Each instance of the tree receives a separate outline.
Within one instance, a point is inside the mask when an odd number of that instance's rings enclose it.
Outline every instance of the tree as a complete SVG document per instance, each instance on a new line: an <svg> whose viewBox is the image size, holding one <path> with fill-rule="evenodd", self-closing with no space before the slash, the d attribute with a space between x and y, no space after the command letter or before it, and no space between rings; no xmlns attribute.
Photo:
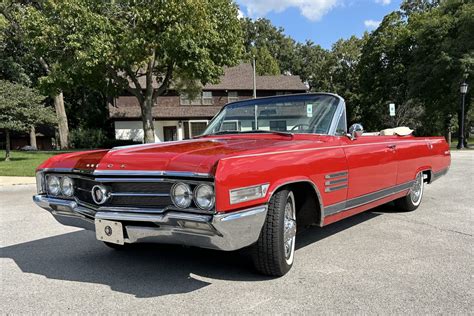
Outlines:
<svg viewBox="0 0 474 316"><path fill-rule="evenodd" d="M0 128L5 129L6 139L6 153L5 160L10 160L10 131L27 131L39 124L47 124L55 122L55 116L53 111L43 105L44 97L35 90L22 85L9 82L10 81L0 80Z"/></svg>
<svg viewBox="0 0 474 316"><path fill-rule="evenodd" d="M369 129L378 130L393 125L387 123L388 111L388 104L393 102L397 105L404 104L408 99L408 92L409 88L408 79L408 74L409 68L412 63L413 56L411 51L413 44L410 31L407 27L407 23L400 12L393 12L386 16L379 27L371 34L363 48L360 62L358 66L360 79L360 91L362 96L360 114L364 120L364 124Z"/></svg>
<svg viewBox="0 0 474 316"><path fill-rule="evenodd" d="M474 74L474 10L474 2L453 0L441 2L439 6L430 8L429 10L413 13L409 16L408 25L414 44L411 51L413 57L413 61L407 73L410 97L422 100L426 108L423 120L427 123L423 127L424 134L439 134L448 130L450 122L446 118L460 113L460 101L459 86L465 79L469 84ZM467 103L466 113L468 111L472 102L472 94L468 94L466 99Z"/></svg>
<svg viewBox="0 0 474 316"><path fill-rule="evenodd" d="M50 67L47 79L52 86L61 84L70 77L70 73L85 75L106 74L117 90L124 89L137 98L141 108L145 142L154 142L154 133L152 108L157 102L159 96L164 94L172 83L179 85L179 81L207 83L216 81L223 72L223 66L236 65L242 53L242 31L237 17L238 13L236 5L230 0L190 0L148 1L144 3L131 0L114 1L62 0L44 0L40 9L33 6L28 7L24 20L34 43L45 42L53 46L57 45L63 48L56 57L57 66Z"/></svg>
<svg viewBox="0 0 474 316"><path fill-rule="evenodd" d="M6 36L8 40L2 51L1 61L2 67L2 78L31 85L37 85L39 77L43 74L49 75L53 68L58 68L55 62L59 56L65 53L64 47L57 41L49 41L48 35L53 32L59 32L59 30L49 27L44 19L39 23L35 20L29 20L25 5L27 4L39 10L43 10L43 1L16 1L6 0L1 3L0 8L3 20L8 21L2 29L2 33ZM69 131L67 118L61 84L56 85L52 85L46 79L43 85L40 85L41 90L52 97L54 101L55 109L57 115L58 129L60 141L60 148L68 148L68 135ZM35 34L41 34L41 37L35 37Z"/></svg>
<svg viewBox="0 0 474 316"><path fill-rule="evenodd" d="M266 75L279 75L280 71L278 63L274 57L270 53L266 46L263 46L259 48L252 48L251 53L252 57L254 57L256 61L256 73L261 76Z"/></svg>
<svg viewBox="0 0 474 316"><path fill-rule="evenodd" d="M262 19L252 20L249 18L241 19L241 26L243 30L244 40L244 45L246 52L251 52L253 48L260 49L264 47L269 53L278 63L278 67L283 73L288 72L292 73L296 54L296 42L291 38L285 35L283 28L277 28L271 24L271 21L267 19Z"/></svg>
<svg viewBox="0 0 474 316"><path fill-rule="evenodd" d="M332 87L331 75L330 72L331 56L330 52L326 50L310 41L308 41L304 44L297 44L296 49L296 58L294 59L294 63L292 67L293 73L299 75L303 81L307 83L311 91L331 91Z"/></svg>
<svg viewBox="0 0 474 316"><path fill-rule="evenodd" d="M361 99L359 71L358 67L362 54L362 50L368 39L368 34L364 34L363 38L359 38L353 36L346 40L342 39L338 40L332 47L330 54L329 62L326 66L328 71L330 71L331 85L331 91L343 96L346 99L348 122L355 122L360 120Z"/></svg>

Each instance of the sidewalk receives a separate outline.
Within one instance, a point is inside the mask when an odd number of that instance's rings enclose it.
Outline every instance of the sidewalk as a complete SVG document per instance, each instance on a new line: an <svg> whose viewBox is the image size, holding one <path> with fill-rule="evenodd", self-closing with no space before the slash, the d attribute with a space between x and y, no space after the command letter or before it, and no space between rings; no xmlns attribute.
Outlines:
<svg viewBox="0 0 474 316"><path fill-rule="evenodd" d="M5 176L0 176L0 186L22 185L33 184L37 183L36 182L35 177L25 177Z"/></svg>

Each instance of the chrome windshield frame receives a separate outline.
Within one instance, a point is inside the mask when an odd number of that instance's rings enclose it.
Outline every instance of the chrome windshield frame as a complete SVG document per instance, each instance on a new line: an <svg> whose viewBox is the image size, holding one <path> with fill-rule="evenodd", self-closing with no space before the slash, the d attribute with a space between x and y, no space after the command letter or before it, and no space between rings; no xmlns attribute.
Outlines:
<svg viewBox="0 0 474 316"><path fill-rule="evenodd" d="M334 97L338 99L338 103L331 122L327 135L331 136L335 136L337 127L340 120L343 116L347 121L345 100L340 96L336 94L324 92L318 92L314 93L303 93L283 95L264 97L253 99L241 100L233 102L228 103L215 115L209 123L208 127L212 125L212 124L228 106L238 104L243 106L246 104L253 105L257 105L261 103L265 103L266 100L281 99L285 100L288 99L297 99L311 98L317 96L325 95ZM203 134L198 136L211 136L214 134ZM347 134L347 125L344 130ZM306 134L313 134L311 133L303 133Z"/></svg>

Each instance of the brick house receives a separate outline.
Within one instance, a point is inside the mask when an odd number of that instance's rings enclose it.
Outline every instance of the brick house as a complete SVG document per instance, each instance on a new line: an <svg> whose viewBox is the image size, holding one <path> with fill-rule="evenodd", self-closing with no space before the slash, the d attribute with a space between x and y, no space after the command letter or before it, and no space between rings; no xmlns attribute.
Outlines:
<svg viewBox="0 0 474 316"><path fill-rule="evenodd" d="M227 68L219 83L204 86L201 94L198 98L191 100L184 94L180 95L177 91L170 89L166 95L158 97L157 105L153 109L155 136L156 142L187 139L202 133L211 119L215 116L224 105L234 101L252 98L253 94L253 70L251 64L241 64L235 67ZM113 104L109 104L109 113L115 129L115 138L121 140L143 141L143 133L140 106L135 97L131 95L122 95L114 100ZM308 89L298 76L278 75L274 76L256 76L257 97L271 96L281 94L304 93Z"/></svg>

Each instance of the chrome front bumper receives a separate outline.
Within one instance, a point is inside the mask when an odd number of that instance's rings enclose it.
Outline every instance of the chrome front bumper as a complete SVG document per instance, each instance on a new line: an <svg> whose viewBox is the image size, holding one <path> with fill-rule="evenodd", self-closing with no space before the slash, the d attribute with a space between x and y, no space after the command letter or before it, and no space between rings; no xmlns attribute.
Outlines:
<svg viewBox="0 0 474 316"><path fill-rule="evenodd" d="M152 242L172 244L178 244L229 251L240 249L250 245L257 241L267 213L267 206L265 205L230 213L219 213L214 215L196 214L173 211L155 214L132 213L112 211L97 211L80 205L74 201L52 198L42 195L34 195L33 199L35 203L52 214L57 221L65 225L83 228L95 231L95 219L102 219L121 222L123 224L126 243L147 242Z"/></svg>

